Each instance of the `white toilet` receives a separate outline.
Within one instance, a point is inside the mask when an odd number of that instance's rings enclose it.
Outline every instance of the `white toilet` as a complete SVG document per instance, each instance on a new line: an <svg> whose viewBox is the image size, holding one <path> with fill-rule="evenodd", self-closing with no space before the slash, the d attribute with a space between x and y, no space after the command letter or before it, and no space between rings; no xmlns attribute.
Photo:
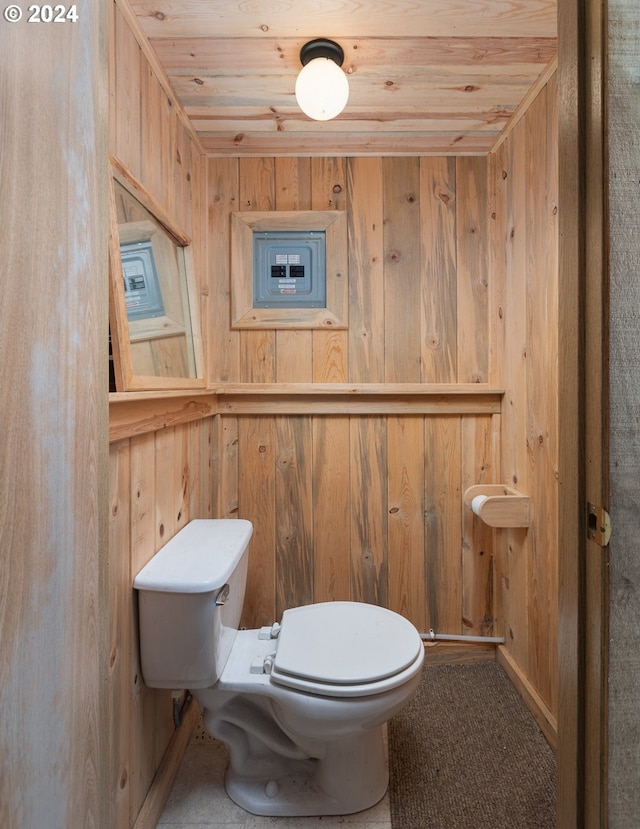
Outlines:
<svg viewBox="0 0 640 829"><path fill-rule="evenodd" d="M247 520L193 520L169 541L138 574L133 583L139 594L140 650L143 677L147 686L190 690L201 705L206 730L226 744L231 755L225 783L229 796L247 811L261 815L294 816L347 814L367 809L383 798L388 782L382 726L407 703L418 684L425 651L417 630L404 617L378 606L354 602L333 602L309 605L285 611L280 624L256 630L238 630L244 596L251 525Z"/></svg>

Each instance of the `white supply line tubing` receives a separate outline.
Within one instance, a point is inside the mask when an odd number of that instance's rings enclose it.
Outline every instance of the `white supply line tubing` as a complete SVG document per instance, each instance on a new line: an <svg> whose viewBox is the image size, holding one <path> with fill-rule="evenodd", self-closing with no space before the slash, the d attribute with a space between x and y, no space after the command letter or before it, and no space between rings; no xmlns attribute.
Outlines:
<svg viewBox="0 0 640 829"><path fill-rule="evenodd" d="M433 641L443 640L450 641L495 643L504 643L504 637L489 637L473 635L438 634L437 634L431 629L428 634L421 633L420 636L422 640Z"/></svg>

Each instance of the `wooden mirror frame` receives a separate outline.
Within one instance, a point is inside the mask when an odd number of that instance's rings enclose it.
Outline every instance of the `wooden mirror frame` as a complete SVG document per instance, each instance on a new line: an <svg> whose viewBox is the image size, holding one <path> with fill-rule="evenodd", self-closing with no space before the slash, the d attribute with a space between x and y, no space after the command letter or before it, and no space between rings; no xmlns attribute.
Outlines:
<svg viewBox="0 0 640 829"><path fill-rule="evenodd" d="M143 186L116 158L110 155L109 209L110 213L109 256L109 318L115 379L117 391L174 390L204 388L203 356L196 288L190 238L180 229ZM131 346L132 334L127 312L122 279L122 266L114 181L123 187L142 207L148 211L169 236L184 252L184 275L192 342L195 377L150 375L136 374Z"/></svg>

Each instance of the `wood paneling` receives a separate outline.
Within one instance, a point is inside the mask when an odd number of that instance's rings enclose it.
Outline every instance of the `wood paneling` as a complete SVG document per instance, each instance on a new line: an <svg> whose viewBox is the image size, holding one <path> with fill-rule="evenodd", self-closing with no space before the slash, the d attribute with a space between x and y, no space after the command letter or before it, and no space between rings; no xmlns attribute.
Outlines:
<svg viewBox="0 0 640 829"><path fill-rule="evenodd" d="M217 433L210 402L205 398L173 401L169 393L159 415L156 394L123 405L129 413L134 406L141 433L118 441L119 434L131 435L129 414L121 421L114 406L111 419L112 443L110 449L110 590L109 601L111 668L108 702L110 714L110 750L104 757L110 776L108 797L116 816L103 824L121 829L133 826L174 735L172 694L145 687L139 665L136 604L132 586L134 576L164 543L193 517L212 517L218 490L214 489ZM206 297L207 284L203 271L207 264L203 249L204 202L203 194L204 169L199 148L161 73L131 25L126 7L116 2L113 7L111 39L110 152L137 178L171 220L180 225L192 240L197 289Z"/></svg>
<svg viewBox="0 0 640 829"><path fill-rule="evenodd" d="M457 378L457 304L456 275L456 160L451 156L422 162L420 170L420 211L421 215L420 236L422 247L421 309L422 315L421 359L424 376L431 378L432 382L453 383Z"/></svg>
<svg viewBox="0 0 640 829"><path fill-rule="evenodd" d="M240 339L242 332L230 328L231 301L230 290L229 253L231 246L231 214L238 209L239 189L239 171L237 161L227 159L215 165L206 165L206 188L204 209L206 218L208 279L206 287L209 311L208 316L202 318L202 330L206 332L205 343L207 347L207 368L210 382L215 385L233 380L240 376Z"/></svg>
<svg viewBox="0 0 640 829"><path fill-rule="evenodd" d="M459 0L444 5L436 0L355 3L344 0L298 0L294 6L275 4L248 4L239 0L167 0L160 11L150 0L132 0L132 6L209 154L263 157L318 156L405 156L415 160L420 155L470 154L485 155L555 54L556 0L524 0L518 3ZM293 96L302 44L323 32L339 42L345 53L343 68L349 80L349 102L339 117L320 124L303 115Z"/></svg>
<svg viewBox="0 0 640 829"><path fill-rule="evenodd" d="M312 335L312 362L313 382L318 383L342 383L348 380L348 332L344 330L313 330ZM330 210L345 210L347 195L345 162L342 158L311 159L311 178L312 184L311 209ZM347 250L340 259L347 261ZM347 280L347 274L343 273L342 278Z"/></svg>
<svg viewBox="0 0 640 829"><path fill-rule="evenodd" d="M411 619L422 632L432 627L439 632L493 635L493 579L491 535L487 528L462 510L462 478L491 481L497 467L498 437L492 417L415 415L403 416L366 415L320 416L310 414L295 416L244 415L221 420L240 424L229 461L237 466L229 474L239 480L238 515L254 522L244 623L252 627L273 622L288 607L319 601L350 599L388 606Z"/></svg>
<svg viewBox="0 0 640 829"><path fill-rule="evenodd" d="M314 601L348 600L351 594L350 585L350 546L347 542L350 531L350 474L349 451L349 418L341 415L329 417L312 417L313 436L313 548L314 552L313 587Z"/></svg>
<svg viewBox="0 0 640 829"><path fill-rule="evenodd" d="M387 462L386 423L384 418L370 416L350 420L350 494L351 508L350 521L351 581L352 599L385 606L388 602L388 569L386 481Z"/></svg>
<svg viewBox="0 0 640 829"><path fill-rule="evenodd" d="M388 383L489 383L492 320L489 308L489 193L486 159L383 159L354 158L313 160L257 159L208 159L209 231L218 252L210 262L211 293L228 303L229 257L223 250L230 222L221 205L240 204L240 211L270 210L300 202L299 190L311 188L311 205L347 210L348 221L349 303L347 332L302 332L249 331L229 332L228 311L213 310L211 328L218 348L210 350L210 382L251 383L319 382Z"/></svg>
<svg viewBox="0 0 640 829"><path fill-rule="evenodd" d="M126 553L130 546L129 530L131 505L127 496L130 488L130 457L125 444L112 448L109 459L109 479L110 489L109 512L109 548L113 551L125 551L122 555L113 556L109 571L109 603L110 613L108 722L113 744L113 748L109 755L109 777L112 788L115 826L127 826L129 821L130 763L129 729L130 725L131 655L133 635L133 606L130 600L130 560Z"/></svg>
<svg viewBox="0 0 640 829"><path fill-rule="evenodd" d="M425 580L427 552L425 556L425 457L424 442L425 438L424 419L420 417L388 417L387 422L388 477L387 483L388 545L392 555L389 570L389 605L414 622L420 631L427 631Z"/></svg>
<svg viewBox="0 0 640 829"><path fill-rule="evenodd" d="M140 46L123 17L118 7L112 4L112 29L113 35L110 39L112 93L110 97L111 106L110 119L110 140L115 154L136 179L140 180L142 176L142 164L140 138L142 126L141 119L142 98L140 92L140 78L143 62Z"/></svg>
<svg viewBox="0 0 640 829"><path fill-rule="evenodd" d="M347 161L347 193L349 212L349 380L355 382L384 382L384 353L381 335L384 330L384 298L383 199L384 185L381 159L369 159L355 158Z"/></svg>
<svg viewBox="0 0 640 829"><path fill-rule="evenodd" d="M421 338L415 336L421 329L421 307L420 184L420 160L416 158L383 159L383 203L384 291L383 296L384 312L384 379L385 383L404 382L421 382Z"/></svg>
<svg viewBox="0 0 640 829"><path fill-rule="evenodd" d="M553 77L491 159L493 227L493 261L496 278L493 335L496 340L495 380L506 388L501 417L501 481L529 495L532 507L531 524L528 529L500 531L497 560L500 613L504 621L505 646L510 659L538 694L553 716L557 716L558 550L558 398L559 286L558 277L557 180L558 176L556 86Z"/></svg>
<svg viewBox="0 0 640 829"><path fill-rule="evenodd" d="M312 522L312 478L310 461L313 457L311 441L312 425L309 418L275 417L274 422L275 452L275 484L274 488L276 520L275 546L276 599L275 618L279 619L286 608L312 603L313 599L313 541L311 532Z"/></svg>
<svg viewBox="0 0 640 829"><path fill-rule="evenodd" d="M460 158L456 160L456 184L457 298L457 382L488 383L489 334L488 297L489 273L488 267L489 259L487 164L486 159Z"/></svg>
<svg viewBox="0 0 640 829"><path fill-rule="evenodd" d="M502 310L503 340L500 344L500 355L509 354L508 359L503 359L500 369L505 390L502 438L502 473L505 483L527 494L529 486L529 470L526 435L527 421L527 381L528 361L526 273L527 269L526 158L525 123L498 150L495 170L496 202L497 215L503 220L495 229L497 235L494 244L499 254L504 251L504 268L500 274L503 280L499 288L499 306ZM527 664L528 638L527 607L527 564L528 530L501 533L501 555L496 563L502 574L498 586L500 592L504 625L503 633L517 664Z"/></svg>
<svg viewBox="0 0 640 829"><path fill-rule="evenodd" d="M106 29L106 4L79 5L76 23L27 25L27 6L22 21L0 26L0 181L1 199L0 408L2 415L0 449L0 825L9 829L112 826L116 800L109 777L119 766L120 756L110 754L111 734L120 732L120 722L110 720L109 689L117 696L123 688L117 675L127 649L109 666L111 586L119 581L121 572L109 573L107 556L108 514L107 401L106 396L107 310Z"/></svg>
<svg viewBox="0 0 640 829"><path fill-rule="evenodd" d="M425 423L425 477L426 481L425 518L426 548L430 553L426 561L426 590L429 627L436 632L462 632L462 566L461 531L462 509L461 472L462 468L460 423L448 417L435 416Z"/></svg>
<svg viewBox="0 0 640 829"><path fill-rule="evenodd" d="M462 555L463 622L466 634L498 636L501 622L499 611L494 599L495 579L494 552L497 548L494 531L469 510L463 510ZM499 480L500 417L465 417L462 422L461 448L462 452L462 489L463 495L469 486Z"/></svg>
<svg viewBox="0 0 640 829"><path fill-rule="evenodd" d="M248 627L265 625L275 621L276 571L275 560L276 536L275 487L274 466L276 462L276 434L274 418L259 419L247 417L230 420L237 424L239 437L237 443L243 447L247 460L238 475L239 511L242 515L252 515L254 530L251 545L251 566L248 576L245 603L241 623ZM233 457L235 470L238 469L236 450ZM219 419L225 424L229 419Z"/></svg>
<svg viewBox="0 0 640 829"><path fill-rule="evenodd" d="M472 15L473 5L460 0L443 8L434 0L426 0L418 5L412 0L396 0L391 15L388 0L371 0L366 7L333 0L320 0L314 3L300 2L300 17L292 14L289 6L276 6L265 10L266 19L262 31L270 29L285 37L315 37L319 27L331 31L334 37L349 36L355 29L364 37L374 37L382 30L389 38L427 29L432 36L445 35L453 28L461 37L494 36L497 27L507 37L521 37L523 26L533 36L552 36L555 32L554 4L546 0L510 8L483 3L481 16ZM164 37L215 36L235 39L256 32L255 13L240 2L226 4L224 15L212 16L206 0L185 0L181 3L167 2L163 14L156 14L156 8L150 0L134 0L132 5L144 19L147 33ZM436 66L443 54L435 53ZM307 28L301 31L301 19Z"/></svg>

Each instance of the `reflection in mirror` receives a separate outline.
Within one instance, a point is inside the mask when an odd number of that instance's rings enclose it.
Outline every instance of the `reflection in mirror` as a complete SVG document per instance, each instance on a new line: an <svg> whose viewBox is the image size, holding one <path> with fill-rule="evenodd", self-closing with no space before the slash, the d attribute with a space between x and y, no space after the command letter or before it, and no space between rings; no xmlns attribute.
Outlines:
<svg viewBox="0 0 640 829"><path fill-rule="evenodd" d="M187 237L169 225L158 209L153 212L141 202L151 202L147 194L132 192L132 183L123 177L114 175L112 211L112 242L111 246L112 326L116 383L119 390L166 388L179 388L201 384L192 382L198 379L198 344L196 314L190 304L190 251Z"/></svg>

